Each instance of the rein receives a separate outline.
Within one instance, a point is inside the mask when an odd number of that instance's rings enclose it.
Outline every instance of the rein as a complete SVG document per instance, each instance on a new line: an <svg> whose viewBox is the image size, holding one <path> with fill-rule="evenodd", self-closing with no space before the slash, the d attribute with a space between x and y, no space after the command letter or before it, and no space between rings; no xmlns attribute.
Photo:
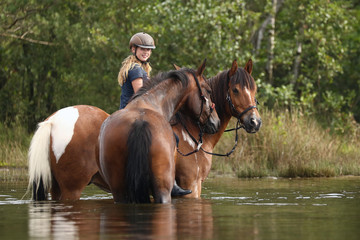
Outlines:
<svg viewBox="0 0 360 240"><path fill-rule="evenodd" d="M209 152L205 150L202 148L200 149L204 152L210 155L223 157L227 157L231 155L233 153L237 146L238 142L238 129L243 128L243 126L240 121L240 119L239 118L236 124L236 128L231 129L224 131L226 132L234 130L236 130L235 139L235 143L233 147L229 152L225 154L215 153Z"/></svg>
<svg viewBox="0 0 360 240"><path fill-rule="evenodd" d="M175 115L178 120L184 128L192 140L197 144L197 148L190 152L185 154L180 151L178 147L178 141L177 144L177 151L180 155L184 156L188 156L193 154L199 151L199 150L203 148L201 147L203 143L202 139L203 133L202 128L200 126L199 122L197 122L200 130L199 135L199 140L197 141L193 135L192 137L192 135L189 131L185 124L181 121L180 116L178 113Z"/></svg>
<svg viewBox="0 0 360 240"><path fill-rule="evenodd" d="M192 140L197 144L197 148L191 152L190 152L186 154L182 153L177 146L177 151L183 156L188 156L201 150L205 153L211 155L224 157L228 157L229 156L233 153L237 146L238 142L238 129L244 128L242 124L240 119L239 118L236 124L236 128L225 130L225 132L233 131L236 130L235 138L235 142L233 147L230 151L225 154L215 153L209 152L203 149L202 146L203 142L202 141L202 137L203 133L204 132L200 131L199 136L199 141L196 140L194 136L192 136L192 135L186 126L180 118L180 116L181 115L177 114L175 115L178 120Z"/></svg>

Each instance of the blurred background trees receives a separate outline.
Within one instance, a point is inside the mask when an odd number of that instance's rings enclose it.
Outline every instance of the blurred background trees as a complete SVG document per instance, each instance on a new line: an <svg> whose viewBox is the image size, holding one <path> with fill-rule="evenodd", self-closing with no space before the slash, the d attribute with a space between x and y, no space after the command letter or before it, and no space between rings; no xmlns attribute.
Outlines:
<svg viewBox="0 0 360 240"><path fill-rule="evenodd" d="M227 1L205 0L167 0L163 1L123 0L98 1L94 0L2 0L0 4L0 117L2 124L12 127L15 123L25 125L31 133L38 123L60 108L77 104L87 104L96 106L110 113L118 109L121 90L117 83L117 75L123 59L129 54L128 41L135 32L144 31L154 36L157 47L150 58L154 73L171 70L173 64L195 68L207 57L206 75L210 77L223 70L229 69L234 58L243 66L250 57L255 64L253 74L258 84L261 106L269 109L295 111L313 117L331 130L342 133L349 131L355 120L360 121L360 23L360 3L356 0L237 0Z"/></svg>

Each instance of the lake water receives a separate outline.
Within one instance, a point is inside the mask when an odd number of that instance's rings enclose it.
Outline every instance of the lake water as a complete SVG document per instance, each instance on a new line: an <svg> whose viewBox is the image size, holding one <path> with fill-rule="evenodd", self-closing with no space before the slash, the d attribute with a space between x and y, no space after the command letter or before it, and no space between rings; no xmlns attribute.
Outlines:
<svg viewBox="0 0 360 240"><path fill-rule="evenodd" d="M210 178L204 183L202 199L173 199L172 203L163 205L155 204L140 205L128 204L114 204L110 194L105 193L93 186L88 187L79 201L63 203L47 201L47 202L35 203L29 200L21 200L26 188L26 183L0 183L0 240L16 239L139 239L259 239L360 239L360 177L323 178L301 179L277 179L273 178L259 179L251 179L221 178Z"/></svg>

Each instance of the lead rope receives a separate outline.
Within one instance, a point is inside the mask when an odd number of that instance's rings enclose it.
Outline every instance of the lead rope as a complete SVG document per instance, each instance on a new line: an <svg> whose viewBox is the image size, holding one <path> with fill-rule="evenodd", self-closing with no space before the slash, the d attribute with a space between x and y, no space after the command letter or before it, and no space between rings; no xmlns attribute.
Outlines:
<svg viewBox="0 0 360 240"><path fill-rule="evenodd" d="M179 149L177 144L177 151L183 156L188 156L201 150L205 153L211 155L217 156L226 157L230 156L235 150L237 146L238 142L238 129L244 128L241 122L239 118L236 124L236 128L225 130L225 132L233 131L235 130L236 131L235 138L235 142L233 147L228 153L224 154L208 152L202 148L203 141L202 140L203 133L201 130L200 126L199 125L200 131L199 136L199 140L198 142L195 138L189 131L185 124L181 121L180 116L179 114L176 114L176 116L178 120L192 140L197 144L197 148L193 151L186 154L182 153Z"/></svg>
<svg viewBox="0 0 360 240"><path fill-rule="evenodd" d="M215 153L209 152L205 150L201 147L201 150L206 153L210 155L223 157L227 157L231 155L233 153L237 146L238 142L238 129L243 128L243 126L240 121L240 119L238 119L236 126L236 128L231 129L224 131L226 132L236 130L235 139L235 143L233 147L228 153L224 154Z"/></svg>

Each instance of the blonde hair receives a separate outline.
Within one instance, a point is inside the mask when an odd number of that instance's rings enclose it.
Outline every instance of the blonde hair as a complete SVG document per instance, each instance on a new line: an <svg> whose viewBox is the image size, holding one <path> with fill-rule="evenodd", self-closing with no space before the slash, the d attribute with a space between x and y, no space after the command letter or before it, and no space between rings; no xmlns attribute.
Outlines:
<svg viewBox="0 0 360 240"><path fill-rule="evenodd" d="M129 70L133 69L136 65L137 64L141 66L146 72L148 76L149 77L150 77L150 73L152 69L149 63L145 62L146 63L141 63L134 55L130 55L123 61L118 76L118 82L120 86L124 86L123 85L125 82L128 75Z"/></svg>

